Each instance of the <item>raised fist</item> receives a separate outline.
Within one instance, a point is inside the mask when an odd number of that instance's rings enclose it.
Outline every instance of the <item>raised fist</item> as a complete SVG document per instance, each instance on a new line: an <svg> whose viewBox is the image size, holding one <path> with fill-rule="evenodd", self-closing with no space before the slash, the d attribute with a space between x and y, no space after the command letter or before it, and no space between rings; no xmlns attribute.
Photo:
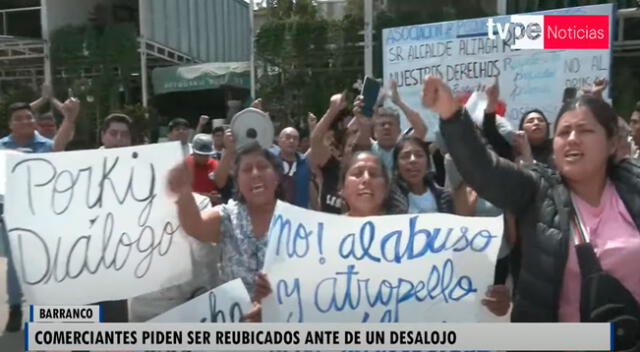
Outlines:
<svg viewBox="0 0 640 352"><path fill-rule="evenodd" d="M451 118L460 107L459 102L454 97L449 87L440 79L435 76L427 76L424 80L422 102L425 107L437 113L440 117L440 118L445 120Z"/></svg>

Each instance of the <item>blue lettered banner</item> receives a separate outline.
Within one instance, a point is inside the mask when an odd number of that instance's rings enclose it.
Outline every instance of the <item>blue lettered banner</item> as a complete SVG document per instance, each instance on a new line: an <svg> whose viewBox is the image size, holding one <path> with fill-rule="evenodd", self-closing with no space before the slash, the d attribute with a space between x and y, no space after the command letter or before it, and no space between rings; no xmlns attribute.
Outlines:
<svg viewBox="0 0 640 352"><path fill-rule="evenodd" d="M422 106L421 94L424 75L436 75L448 84L456 95L465 99L481 84L490 85L499 77L501 104L504 108L497 111L505 116L514 127L518 126L522 113L535 108L544 112L549 121L553 122L561 106L564 88L590 88L595 78L610 78L611 49L571 50L522 50L512 49L515 27L506 25L511 16L491 17L397 27L384 29L382 37L383 46L382 55L384 82L388 83L390 79L397 81L399 93L407 105L420 112L428 126L428 140L434 140L439 121L437 115ZM609 15L613 20L614 12L613 3L528 13L526 15ZM498 23L508 38L503 39L498 35ZM609 29L610 38L613 38L614 26L612 20ZM408 128L408 121L404 117L401 122L403 129ZM610 94L605 90L605 98Z"/></svg>
<svg viewBox="0 0 640 352"><path fill-rule="evenodd" d="M174 323L179 322L206 322L219 323L240 322L241 318L252 308L251 300L241 279L235 279L211 290L148 321L153 323L160 322Z"/></svg>
<svg viewBox="0 0 640 352"><path fill-rule="evenodd" d="M495 262L502 238L503 218L463 217L445 214L400 215L359 218L314 212L279 202L274 213L269 232L269 243L265 259L264 271L268 276L273 293L263 300L263 322L469 322L495 320L480 302L488 286L493 283Z"/></svg>

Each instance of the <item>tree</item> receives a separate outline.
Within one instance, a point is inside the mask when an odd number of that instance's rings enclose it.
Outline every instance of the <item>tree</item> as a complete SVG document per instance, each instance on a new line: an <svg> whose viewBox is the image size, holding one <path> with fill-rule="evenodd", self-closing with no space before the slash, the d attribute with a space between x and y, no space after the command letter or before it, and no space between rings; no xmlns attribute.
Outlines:
<svg viewBox="0 0 640 352"><path fill-rule="evenodd" d="M314 2L310 0L268 0L267 10L268 21L256 36L256 56L262 63L262 74L258 80L259 94L263 99L268 110L282 125L300 125L309 111L319 114L326 109L330 95L351 88L354 82L362 78L364 66L363 38L361 33L364 25L363 10L363 0L348 0L345 8L346 16L340 20L327 20L318 17ZM478 4L456 2L449 0L430 0L427 7L424 0L388 1L388 8L380 8L380 1L374 1L374 76L382 77L382 47L380 43L382 29L397 26L485 16L489 14Z"/></svg>
<svg viewBox="0 0 640 352"><path fill-rule="evenodd" d="M91 25L69 26L63 27L53 32L51 38L51 55L54 71L64 69L65 75L55 77L54 85L59 95L71 87L73 94L82 99L83 103L78 121L75 145L94 148L99 140L97 132L100 126L101 120L111 112L121 109L123 105L133 102L128 95L131 73L140 69L135 25L128 23L104 23L100 21Z"/></svg>
<svg viewBox="0 0 640 352"><path fill-rule="evenodd" d="M361 66L354 62L361 57L361 51L354 42L348 42L350 35L344 31L352 29L342 21L331 21L319 17L314 3L309 0L272 0L267 9L268 21L256 36L256 54L262 65L262 74L259 80L259 94L263 99L268 110L280 125L304 125L307 112L321 113L325 109L330 94L343 90L352 84L360 76Z"/></svg>

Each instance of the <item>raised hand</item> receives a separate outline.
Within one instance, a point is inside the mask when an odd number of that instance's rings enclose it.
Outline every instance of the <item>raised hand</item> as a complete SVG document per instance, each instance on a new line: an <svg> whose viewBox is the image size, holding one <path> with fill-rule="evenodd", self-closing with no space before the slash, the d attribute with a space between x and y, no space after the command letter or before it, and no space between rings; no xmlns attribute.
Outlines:
<svg viewBox="0 0 640 352"><path fill-rule="evenodd" d="M362 112L362 108L364 105L364 97L360 95L355 98L353 111L354 117L359 118L367 118Z"/></svg>
<svg viewBox="0 0 640 352"><path fill-rule="evenodd" d="M209 121L210 117L206 115L201 115L199 118L198 124L199 126L203 126Z"/></svg>
<svg viewBox="0 0 640 352"><path fill-rule="evenodd" d="M460 108L460 104L454 97L449 87L440 79L434 76L427 76L424 80L422 100L423 106L437 113L441 119L446 120L452 117Z"/></svg>
<svg viewBox="0 0 640 352"><path fill-rule="evenodd" d="M398 92L397 83L395 80L391 80L390 82L390 86L391 100L395 105L399 105L397 104L401 103L401 99L399 94Z"/></svg>
<svg viewBox="0 0 640 352"><path fill-rule="evenodd" d="M310 132L311 131L316 127L318 120L316 116L313 113L309 112L307 116L307 124Z"/></svg>
<svg viewBox="0 0 640 352"><path fill-rule="evenodd" d="M347 107L346 99L346 95L344 94L334 94L330 99L330 105L329 109L335 112L341 111L342 110Z"/></svg>
<svg viewBox="0 0 640 352"><path fill-rule="evenodd" d="M498 104L499 98L499 80L496 76L494 84L486 88L485 92L488 98L487 108L486 106L485 111L487 113L491 113L495 112Z"/></svg>
<svg viewBox="0 0 640 352"><path fill-rule="evenodd" d="M235 137L234 139L233 133L231 129L227 129L224 134L223 141L224 147L226 152L235 152L236 148Z"/></svg>
<svg viewBox="0 0 640 352"><path fill-rule="evenodd" d="M74 98L69 98L63 103L61 107L61 111L65 117L66 118L72 120L70 121L75 121L77 117L79 114L80 106L80 102L78 99Z"/></svg>
<svg viewBox="0 0 640 352"><path fill-rule="evenodd" d="M168 189L173 193L179 195L192 192L192 173L189 167L185 162L181 162L172 168L169 172L167 182Z"/></svg>
<svg viewBox="0 0 640 352"><path fill-rule="evenodd" d="M604 78L598 78L594 80L593 85L591 90L591 94L597 97L598 97L602 98L603 91L607 88L608 84L608 81Z"/></svg>
<svg viewBox="0 0 640 352"><path fill-rule="evenodd" d="M257 98L251 105L250 107L253 108L260 110L262 110L262 100L261 98Z"/></svg>
<svg viewBox="0 0 640 352"><path fill-rule="evenodd" d="M526 163L533 163L533 158L531 149L530 144L526 135L525 131L518 131L513 134L511 143L515 152L516 159L521 162Z"/></svg>

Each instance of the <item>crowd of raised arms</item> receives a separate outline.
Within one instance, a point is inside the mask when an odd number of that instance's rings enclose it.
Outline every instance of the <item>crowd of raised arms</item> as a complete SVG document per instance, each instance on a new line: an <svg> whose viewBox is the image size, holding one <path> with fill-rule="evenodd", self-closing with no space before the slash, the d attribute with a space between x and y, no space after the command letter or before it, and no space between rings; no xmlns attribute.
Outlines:
<svg viewBox="0 0 640 352"><path fill-rule="evenodd" d="M431 76L423 78L422 105L441 117L434 142L426 142L427 128L421 115L406 104L392 81L386 100L377 105L372 118L362 115L363 97L349 103L344 94L334 94L328 101L328 108L321 118L308 114L308 137L301 138L301 132L290 126L283 128L269 150L252 143L237 149L232 131L216 126L210 134L201 132L209 117L201 116L194 135L187 119L177 118L170 121L168 139L181 142L186 159L171 170L167 177L181 225L187 234L201 241L216 243L222 252L217 285L240 277L254 301L254 308L243 318L247 321L261 321L261 300L272 292L268 276L257 269L262 267L269 225L278 199L308 209L354 217L362 217L398 214L449 213L471 217L504 215L505 231L496 264L494 284L486 288L483 306L498 317L510 313L515 322L580 322L580 272L569 225L573 218L569 209L575 209L583 221L602 267L626 287L636 300L640 301L640 170L639 157L640 135L640 103L635 107L628 124L601 95L608 82L598 79L576 99L566 100L557 116L545 116L545 101L538 108L524 113L516 127L496 112L500 94L497 81L485 90L488 100L481 126L474 122L460 100L442 80ZM0 148L36 153L63 151L72 139L80 105L74 98L59 103L45 85L41 98L30 104L11 104L8 117L11 134L0 140ZM104 119L100 135L103 149L132 146L131 118L115 112ZM6 331L20 330L22 296L14 268L9 261L7 284L11 315ZM141 321L130 314L127 300L103 302L105 321ZM36 113L46 100L65 117L58 129L52 115ZM214 206L211 210L200 212L193 193L205 194ZM401 132L401 115L405 117L412 128ZM262 109L259 99L252 107Z"/></svg>

